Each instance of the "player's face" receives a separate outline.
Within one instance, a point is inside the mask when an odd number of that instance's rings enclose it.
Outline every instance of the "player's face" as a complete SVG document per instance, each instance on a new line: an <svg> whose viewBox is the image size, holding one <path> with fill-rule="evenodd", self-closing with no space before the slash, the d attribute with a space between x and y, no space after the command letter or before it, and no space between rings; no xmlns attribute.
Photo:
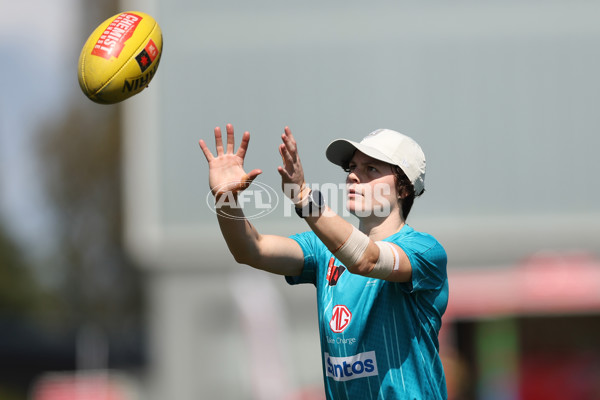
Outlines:
<svg viewBox="0 0 600 400"><path fill-rule="evenodd" d="M385 217L392 212L398 212L398 196L396 190L395 177L391 165L385 162L377 160L357 150L349 163L347 181L347 209L352 213L360 217L365 217L373 215Z"/></svg>

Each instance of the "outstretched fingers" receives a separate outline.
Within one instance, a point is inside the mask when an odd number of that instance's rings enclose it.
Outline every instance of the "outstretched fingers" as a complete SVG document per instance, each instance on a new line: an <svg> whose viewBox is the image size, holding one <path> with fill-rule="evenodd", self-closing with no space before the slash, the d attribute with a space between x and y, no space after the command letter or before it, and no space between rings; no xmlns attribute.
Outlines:
<svg viewBox="0 0 600 400"><path fill-rule="evenodd" d="M234 130L232 124L227 124L226 126L227 140L227 146L226 150L227 154L233 154L234 144Z"/></svg>
<svg viewBox="0 0 600 400"><path fill-rule="evenodd" d="M281 156L284 167L287 169L293 166L295 160L294 159L285 144L280 144L278 148L279 152Z"/></svg>
<svg viewBox="0 0 600 400"><path fill-rule="evenodd" d="M250 139L250 133L247 131L243 133L242 139L240 145L236 153L236 154L239 158L244 159L247 151Z"/></svg>
<svg viewBox="0 0 600 400"><path fill-rule="evenodd" d="M222 137L221 128L219 127L215 127L214 130L215 143L216 145L217 156L220 156L224 154L223 144Z"/></svg>
<svg viewBox="0 0 600 400"><path fill-rule="evenodd" d="M223 142L222 131L220 127L214 127L214 134L216 149L216 157L209 149L205 141L200 139L199 144L206 158L209 162L215 158L227 154L234 154L235 140L234 129L232 124L226 124L226 138L227 142L225 148ZM248 146L250 136L249 132L246 131L243 135L241 144L235 155L243 159L245 156Z"/></svg>
<svg viewBox="0 0 600 400"><path fill-rule="evenodd" d="M289 155L294 162L297 156L297 145L295 140L291 132L290 128L286 126L282 135L282 140Z"/></svg>
<svg viewBox="0 0 600 400"><path fill-rule="evenodd" d="M200 139L199 141L199 145L204 154L206 159L209 163L214 159L214 155L212 153L209 149L207 145L204 140Z"/></svg>

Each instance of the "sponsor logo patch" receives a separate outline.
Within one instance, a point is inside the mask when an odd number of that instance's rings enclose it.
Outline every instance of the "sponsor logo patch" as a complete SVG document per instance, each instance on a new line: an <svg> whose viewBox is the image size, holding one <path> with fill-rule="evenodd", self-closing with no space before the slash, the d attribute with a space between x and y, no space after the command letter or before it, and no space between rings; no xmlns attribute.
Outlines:
<svg viewBox="0 0 600 400"><path fill-rule="evenodd" d="M378 375L378 371L375 352L373 351L361 353L348 357L331 357L328 353L324 353L324 359L326 367L326 376L331 378L336 381L345 381Z"/></svg>
<svg viewBox="0 0 600 400"><path fill-rule="evenodd" d="M344 266L335 266L334 264L335 258L331 256L329 263L326 278L329 284L329 286L335 286L337 283L342 274L346 269Z"/></svg>
<svg viewBox="0 0 600 400"><path fill-rule="evenodd" d="M142 17L138 15L130 13L122 13L114 19L100 36L90 54L104 58L108 60L112 57L118 58L126 42L133 34L138 25L141 21Z"/></svg>
<svg viewBox="0 0 600 400"><path fill-rule="evenodd" d="M150 39L148 43L144 49L136 56L136 60L142 72L145 72L146 70L156 58L158 54L158 50L154 42Z"/></svg>
<svg viewBox="0 0 600 400"><path fill-rule="evenodd" d="M346 329L350 322L352 317L351 313L345 305L336 305L333 309L332 317L329 323L331 330L336 333L341 333Z"/></svg>

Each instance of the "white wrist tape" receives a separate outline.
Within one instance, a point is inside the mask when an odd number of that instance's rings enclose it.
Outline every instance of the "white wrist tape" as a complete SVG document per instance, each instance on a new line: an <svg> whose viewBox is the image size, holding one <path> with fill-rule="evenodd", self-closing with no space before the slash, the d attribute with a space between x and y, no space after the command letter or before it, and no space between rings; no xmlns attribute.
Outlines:
<svg viewBox="0 0 600 400"><path fill-rule="evenodd" d="M399 263L400 261L398 253L391 243L382 241L376 241L375 243L380 249L379 257L372 271L365 276L378 279L386 279L391 273L399 268Z"/></svg>
<svg viewBox="0 0 600 400"><path fill-rule="evenodd" d="M362 257L370 241L367 235L366 235L353 226L352 232L340 248L334 252L334 256L342 262L346 267L350 267L357 263Z"/></svg>

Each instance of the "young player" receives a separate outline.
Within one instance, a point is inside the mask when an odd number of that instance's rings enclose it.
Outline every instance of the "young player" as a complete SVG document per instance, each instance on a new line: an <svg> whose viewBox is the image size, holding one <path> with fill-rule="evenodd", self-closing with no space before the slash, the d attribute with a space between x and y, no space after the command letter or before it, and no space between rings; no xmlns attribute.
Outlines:
<svg viewBox="0 0 600 400"><path fill-rule="evenodd" d="M438 334L448 299L448 284L446 270L446 254L442 246L430 235L416 231L405 223L415 197L424 192L425 157L419 145L409 137L394 131L383 129L372 132L359 143L342 139L331 142L326 151L327 158L347 171L347 209L359 219L358 229L331 210L317 190L311 190L306 183L295 140L286 126L279 149L284 164L278 168L284 191L293 201L298 214L312 230L288 237L261 234L244 216L243 211L224 202L217 216L221 231L236 261L260 269L285 276L289 284L310 283L316 286L325 391L328 399L443 399L447 398L444 374L438 352ZM224 148L221 129L215 127L216 157L201 139L200 145L209 165L209 184L217 201L223 196L237 196L262 172L257 169L245 173L243 163L250 137L246 131L238 149L234 153L234 133L232 125L226 125L227 143Z"/></svg>

